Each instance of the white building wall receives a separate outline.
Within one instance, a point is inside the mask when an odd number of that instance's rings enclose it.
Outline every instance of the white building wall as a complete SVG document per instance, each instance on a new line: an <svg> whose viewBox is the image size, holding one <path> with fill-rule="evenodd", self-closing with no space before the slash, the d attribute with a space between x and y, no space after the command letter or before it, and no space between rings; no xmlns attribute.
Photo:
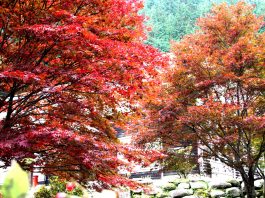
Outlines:
<svg viewBox="0 0 265 198"><path fill-rule="evenodd" d="M209 166L207 163L210 164L211 170L211 177L220 179L239 178L239 175L236 170L230 167L223 163L218 159L214 157L205 158L203 153L206 148L202 146L199 146L198 149L198 155L199 157L198 161L200 169L200 171L202 175L206 175L206 167Z"/></svg>

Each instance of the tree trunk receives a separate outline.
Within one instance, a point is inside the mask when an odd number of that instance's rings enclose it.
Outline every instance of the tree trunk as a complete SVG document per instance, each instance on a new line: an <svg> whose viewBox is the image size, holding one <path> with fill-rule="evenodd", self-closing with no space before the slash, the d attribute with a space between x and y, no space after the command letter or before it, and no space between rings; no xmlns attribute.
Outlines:
<svg viewBox="0 0 265 198"><path fill-rule="evenodd" d="M265 198L265 177L263 177L263 197Z"/></svg>
<svg viewBox="0 0 265 198"><path fill-rule="evenodd" d="M265 168L264 166L264 171L263 173L261 169L261 171L263 179L263 197L265 198ZM263 154L263 159L264 165L265 167L265 151Z"/></svg>
<svg viewBox="0 0 265 198"><path fill-rule="evenodd" d="M256 197L255 194L254 179L253 181L249 181L246 183L247 182L243 182L245 183L245 187L247 198L255 198Z"/></svg>
<svg viewBox="0 0 265 198"><path fill-rule="evenodd" d="M244 175L242 175L243 181L245 185L245 189L247 198L253 198L257 197L255 195L254 177L254 172L250 170L248 174L248 176Z"/></svg>

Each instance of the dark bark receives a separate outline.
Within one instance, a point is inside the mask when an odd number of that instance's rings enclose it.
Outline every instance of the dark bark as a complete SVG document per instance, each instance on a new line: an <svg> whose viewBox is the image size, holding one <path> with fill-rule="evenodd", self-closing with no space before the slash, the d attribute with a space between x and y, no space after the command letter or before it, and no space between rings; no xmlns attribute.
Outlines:
<svg viewBox="0 0 265 198"><path fill-rule="evenodd" d="M9 127L9 123L11 118L11 114L13 113L13 100L15 96L16 90L16 84L14 83L12 88L11 89L9 94L9 98L7 112L3 128L5 129Z"/></svg>
<svg viewBox="0 0 265 198"><path fill-rule="evenodd" d="M254 172L251 168L248 172L248 174L245 173L247 172L242 173L241 171L241 175L245 186L245 190L247 198L254 198L256 197L255 193L254 178Z"/></svg>

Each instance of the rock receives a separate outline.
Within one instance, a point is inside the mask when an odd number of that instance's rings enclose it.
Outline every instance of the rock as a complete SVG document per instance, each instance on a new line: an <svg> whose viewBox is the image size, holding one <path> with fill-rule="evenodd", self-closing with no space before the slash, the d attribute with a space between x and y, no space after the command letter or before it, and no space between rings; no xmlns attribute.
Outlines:
<svg viewBox="0 0 265 198"><path fill-rule="evenodd" d="M178 184L178 181L181 179L177 178L170 178L172 179L168 180L169 183L173 183Z"/></svg>
<svg viewBox="0 0 265 198"><path fill-rule="evenodd" d="M188 183L182 183L178 184L177 188L182 189L189 189L190 188L190 184Z"/></svg>
<svg viewBox="0 0 265 198"><path fill-rule="evenodd" d="M239 181L235 179L230 179L226 181L226 182L231 184L233 188L234 187L240 187L240 181Z"/></svg>
<svg viewBox="0 0 265 198"><path fill-rule="evenodd" d="M232 188L227 188L226 191L226 196L231 197L240 197L242 193L241 190L237 187L230 187Z"/></svg>
<svg viewBox="0 0 265 198"><path fill-rule="evenodd" d="M176 185L173 183L169 183L165 184L162 188L163 190L168 191L176 189Z"/></svg>
<svg viewBox="0 0 265 198"><path fill-rule="evenodd" d="M210 182L209 185L210 188L221 189L229 188L232 187L232 184L227 182Z"/></svg>
<svg viewBox="0 0 265 198"><path fill-rule="evenodd" d="M261 190L256 190L255 192L257 197L258 196L259 197L263 195L263 189L259 189Z"/></svg>
<svg viewBox="0 0 265 198"><path fill-rule="evenodd" d="M263 191L255 191L255 195L260 198L262 195L263 197Z"/></svg>
<svg viewBox="0 0 265 198"><path fill-rule="evenodd" d="M206 182L202 181L198 181L194 182L190 182L190 185L192 189L207 189L208 186Z"/></svg>
<svg viewBox="0 0 265 198"><path fill-rule="evenodd" d="M177 185L181 183L188 183L189 181L190 180L186 179L175 178L175 179L168 181L171 183L173 183Z"/></svg>
<svg viewBox="0 0 265 198"><path fill-rule="evenodd" d="M241 183L241 188L243 192L246 192L246 190L244 182Z"/></svg>
<svg viewBox="0 0 265 198"><path fill-rule="evenodd" d="M139 189L132 190L133 194L140 194L140 196L143 192L143 189L139 188Z"/></svg>
<svg viewBox="0 0 265 198"><path fill-rule="evenodd" d="M156 194L156 197L159 198L164 198L169 197L169 194L166 192L158 192L160 193Z"/></svg>
<svg viewBox="0 0 265 198"><path fill-rule="evenodd" d="M221 190L216 189L212 189L210 193L210 196L213 198L219 198L225 196L225 192Z"/></svg>
<svg viewBox="0 0 265 198"><path fill-rule="evenodd" d="M152 195L160 193L158 192L162 192L164 191L160 188L156 187L153 186L150 191L149 190L147 194Z"/></svg>
<svg viewBox="0 0 265 198"><path fill-rule="evenodd" d="M194 194L195 195L198 197L209 197L210 193L209 195L209 190L207 189L197 189Z"/></svg>
<svg viewBox="0 0 265 198"><path fill-rule="evenodd" d="M258 180L257 179L254 183L255 189L261 189L262 188L264 184L264 180L262 179Z"/></svg>
<svg viewBox="0 0 265 198"><path fill-rule="evenodd" d="M181 198L199 198L197 196L193 195L189 196L185 196Z"/></svg>
<svg viewBox="0 0 265 198"><path fill-rule="evenodd" d="M188 196L193 195L193 190L191 189L177 189L169 192L171 198L181 198L185 196Z"/></svg>

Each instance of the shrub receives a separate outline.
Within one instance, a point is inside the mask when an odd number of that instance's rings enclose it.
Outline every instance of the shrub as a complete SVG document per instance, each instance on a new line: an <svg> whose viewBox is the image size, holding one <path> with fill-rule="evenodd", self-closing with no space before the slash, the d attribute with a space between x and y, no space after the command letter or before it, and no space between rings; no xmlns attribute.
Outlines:
<svg viewBox="0 0 265 198"><path fill-rule="evenodd" d="M51 198L55 197L58 192L64 192L68 194L69 195L83 196L83 192L81 188L77 186L75 188L73 191L69 192L66 189L66 185L67 181L59 178L57 177L51 177L50 180L50 188L48 189L45 187L44 186L40 188L40 189L38 192L34 193L34 197L37 198Z"/></svg>
<svg viewBox="0 0 265 198"><path fill-rule="evenodd" d="M34 193L34 197L37 198L52 198L52 194L51 191L44 186L42 186L39 190L38 192Z"/></svg>
<svg viewBox="0 0 265 198"><path fill-rule="evenodd" d="M57 177L51 177L50 180L50 190L52 194L52 195L56 195L59 192L65 192L66 190L66 181L62 179L60 179Z"/></svg>

